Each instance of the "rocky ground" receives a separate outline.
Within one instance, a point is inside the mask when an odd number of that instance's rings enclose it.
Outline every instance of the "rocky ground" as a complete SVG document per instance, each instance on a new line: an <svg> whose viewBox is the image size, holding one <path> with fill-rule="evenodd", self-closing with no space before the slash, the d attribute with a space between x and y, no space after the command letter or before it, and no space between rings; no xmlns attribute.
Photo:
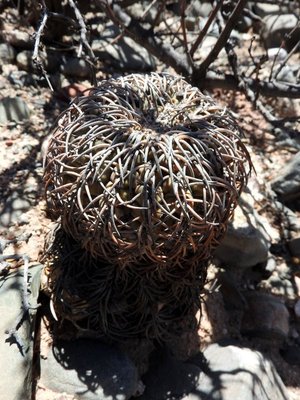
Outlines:
<svg viewBox="0 0 300 400"><path fill-rule="evenodd" d="M199 330L169 345L176 358L168 352L158 354L145 343L140 343L139 351L147 354L152 350L152 357L147 365L137 367L123 350L81 339L75 345L62 341L51 351L52 342L47 327L47 318L42 319L41 329L35 331L35 347L30 344L32 321L37 320L35 305L39 291L40 257L51 222L47 215L42 182L42 161L43 143L56 117L80 91L90 86L88 64L72 55L64 56L58 69L57 52L48 52L45 65L54 89L50 89L45 79L33 69L31 61L33 46L32 35L34 29L23 21L14 7L7 7L1 16L0 57L0 125L0 306L2 313L0 339L1 360L16 359L22 354L22 366L7 368L6 362L0 361L1 370L6 371L5 378L0 377L0 388L6 400L12 399L12 388L16 388L20 399L27 398L32 386L25 377L33 361L35 376L42 375L34 387L34 400L59 400L76 398L75 393L82 392L80 399L126 399L144 393L141 398L146 400L177 399L202 399L222 383L232 389L215 398L226 400L230 398L249 399L300 399L300 151L299 129L300 100L278 99L270 101L268 105L278 118L297 116L284 131L272 127L240 92L228 92L215 89L209 93L214 99L230 108L236 115L245 133L244 141L248 147L255 168L224 240L217 250L209 271L208 280L203 297L202 316ZM97 73L98 80L116 74L135 71L166 70L165 66L127 37L115 42L115 27L110 23L98 24L87 14L86 19L94 22L92 47L102 63ZM246 28L234 31L241 43L238 50L246 65L248 47L253 33L249 21L245 20ZM289 60L283 78L298 84L300 54L298 49ZM20 310L26 303L23 274L24 265L29 267L30 299L29 320L20 322ZM261 18L278 18L279 8L259 4L257 12ZM262 31L269 50L278 47L276 28ZM199 348L211 364L211 371L206 370L202 360L193 357ZM188 22L193 26L198 18L191 14ZM211 45L215 38L213 32L208 38L206 45ZM264 51L257 40L255 50L259 54ZM294 19L286 17L290 11L286 10L284 17L292 24ZM105 360L105 368L100 368L98 360ZM278 31L288 27L283 21ZM222 380L222 370L229 380ZM264 73L272 67L267 64ZM66 36L66 45L71 36ZM85 364L81 359L85 353ZM92 377L85 372L92 371Z"/></svg>

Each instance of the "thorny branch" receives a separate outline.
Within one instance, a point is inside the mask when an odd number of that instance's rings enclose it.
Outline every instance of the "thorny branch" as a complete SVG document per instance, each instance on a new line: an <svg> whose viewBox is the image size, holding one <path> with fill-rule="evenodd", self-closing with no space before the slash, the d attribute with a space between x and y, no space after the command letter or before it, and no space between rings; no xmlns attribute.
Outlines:
<svg viewBox="0 0 300 400"><path fill-rule="evenodd" d="M53 92L53 88L48 76L44 68L43 63L39 54L41 39L42 36L49 18L58 19L63 19L67 22L74 27L80 27L80 43L79 48L77 54L78 57L82 57L83 47L86 51L87 55L87 60L91 66L92 78L93 83L97 82L94 75L94 69L96 58L87 38L87 33L88 31L82 15L74 0L68 0L69 5L73 10L78 24L71 18L54 12L50 12L47 8L45 0L40 0L42 6L43 14L39 27L36 33L35 38L34 49L32 59L33 63L36 65L37 69L41 71L47 81L49 87Z"/></svg>
<svg viewBox="0 0 300 400"><path fill-rule="evenodd" d="M81 13L80 11L73 0L67 0L74 11L75 15L80 27L80 40L81 38L80 45L78 51L78 57L82 57L82 51L83 47L85 47L88 55L93 63L96 59L96 58L92 49L88 41L87 34L87 28Z"/></svg>
<svg viewBox="0 0 300 400"><path fill-rule="evenodd" d="M48 18L47 8L44 0L41 1L42 4L43 10L43 16L40 25L36 34L34 48L32 59L33 62L37 68L37 69L41 71L46 80L50 88L53 92L53 88L48 76L43 66L43 64L39 55L39 50L41 39L41 37L45 28Z"/></svg>

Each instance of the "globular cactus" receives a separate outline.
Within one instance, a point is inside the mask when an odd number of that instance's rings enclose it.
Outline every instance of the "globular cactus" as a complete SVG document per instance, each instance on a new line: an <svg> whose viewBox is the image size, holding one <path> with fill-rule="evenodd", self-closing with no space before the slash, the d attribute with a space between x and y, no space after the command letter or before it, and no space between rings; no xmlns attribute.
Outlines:
<svg viewBox="0 0 300 400"><path fill-rule="evenodd" d="M148 75L136 74L100 82L99 86L90 90L86 95L76 98L58 120L50 140L46 157L44 178L48 208L55 218L61 218L62 229L92 255L122 267L142 263L171 266L207 260L225 231L227 221L231 217L239 195L245 184L251 167L250 157L240 138L238 125L229 112L181 78L167 74L152 73Z"/></svg>

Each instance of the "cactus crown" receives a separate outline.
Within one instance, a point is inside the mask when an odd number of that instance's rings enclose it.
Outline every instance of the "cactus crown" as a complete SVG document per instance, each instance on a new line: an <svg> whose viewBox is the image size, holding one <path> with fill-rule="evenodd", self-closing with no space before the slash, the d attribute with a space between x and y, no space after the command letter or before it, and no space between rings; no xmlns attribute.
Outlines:
<svg viewBox="0 0 300 400"><path fill-rule="evenodd" d="M122 266L143 262L178 265L207 258L224 233L226 225L236 205L239 194L246 183L251 166L250 156L240 138L238 126L230 113L181 78L166 74L153 73L149 75L134 74L101 82L98 87L91 89L87 95L75 99L64 113L59 118L51 139L46 157L44 177L48 206L54 217L61 217L63 229L93 255Z"/></svg>

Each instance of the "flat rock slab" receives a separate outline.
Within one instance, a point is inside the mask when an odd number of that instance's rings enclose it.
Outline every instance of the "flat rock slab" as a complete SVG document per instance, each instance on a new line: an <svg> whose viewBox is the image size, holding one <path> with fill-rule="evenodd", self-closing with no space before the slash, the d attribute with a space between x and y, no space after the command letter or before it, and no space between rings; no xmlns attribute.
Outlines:
<svg viewBox="0 0 300 400"><path fill-rule="evenodd" d="M44 386L55 392L61 393L63 392L72 395L77 399L84 400L125 400L130 398L136 391L138 387L138 374L135 366L124 352L118 349L93 339L78 339L73 341L57 340L54 344L46 359L41 359L41 374L40 383Z"/></svg>
<svg viewBox="0 0 300 400"><path fill-rule="evenodd" d="M272 188L276 193L281 201L285 203L292 202L297 199L299 200L300 196L300 152L298 152L285 166L280 173L271 183Z"/></svg>
<svg viewBox="0 0 300 400"><path fill-rule="evenodd" d="M25 120L28 120L30 116L30 112L28 107L24 100L18 97L4 97L0 102L0 123L5 124L13 121L17 122L21 122Z"/></svg>
<svg viewBox="0 0 300 400"><path fill-rule="evenodd" d="M1 43L0 46L0 67L3 65L8 64L13 62L15 57L15 51L13 47L10 44L6 43Z"/></svg>
<svg viewBox="0 0 300 400"><path fill-rule="evenodd" d="M290 400L287 391L273 364L263 356L260 352L252 350L248 348L243 348L233 345L223 346L215 342L204 351L204 356L206 360L197 387L194 391L184 398L184 400L274 400Z"/></svg>
<svg viewBox="0 0 300 400"><path fill-rule="evenodd" d="M155 69L155 59L145 48L137 44L134 40L129 37L124 36L114 43L114 38L120 34L120 30L111 24L108 24L105 28L103 32L100 33L101 40L96 39L92 41L91 46L96 56L110 62L113 66L119 70L126 70L147 71Z"/></svg>
<svg viewBox="0 0 300 400"><path fill-rule="evenodd" d="M269 340L283 340L288 337L289 329L289 312L283 301L278 297L268 294L253 291L253 292L244 293L248 306L245 311L242 322L241 330L243 334L253 337L258 337Z"/></svg>
<svg viewBox="0 0 300 400"><path fill-rule="evenodd" d="M22 267L6 275L0 276L0 311L1 315L0 322L0 371L1 376L0 383L0 398L4 400L26 400L31 398L32 382L32 374L33 342L34 336L35 316L37 308L37 300L39 292L39 280L41 265L37 265L29 268L28 278L27 282L24 282L24 272ZM27 291L30 308L29 314L24 314L23 303L24 288Z"/></svg>
<svg viewBox="0 0 300 400"><path fill-rule="evenodd" d="M246 269L267 261L269 248L271 243L266 230L266 223L255 211L253 206L248 200L249 196L243 193L238 207L236 208L233 221L229 223L227 231L219 246L216 249L214 254L216 259L221 262L223 266Z"/></svg>

